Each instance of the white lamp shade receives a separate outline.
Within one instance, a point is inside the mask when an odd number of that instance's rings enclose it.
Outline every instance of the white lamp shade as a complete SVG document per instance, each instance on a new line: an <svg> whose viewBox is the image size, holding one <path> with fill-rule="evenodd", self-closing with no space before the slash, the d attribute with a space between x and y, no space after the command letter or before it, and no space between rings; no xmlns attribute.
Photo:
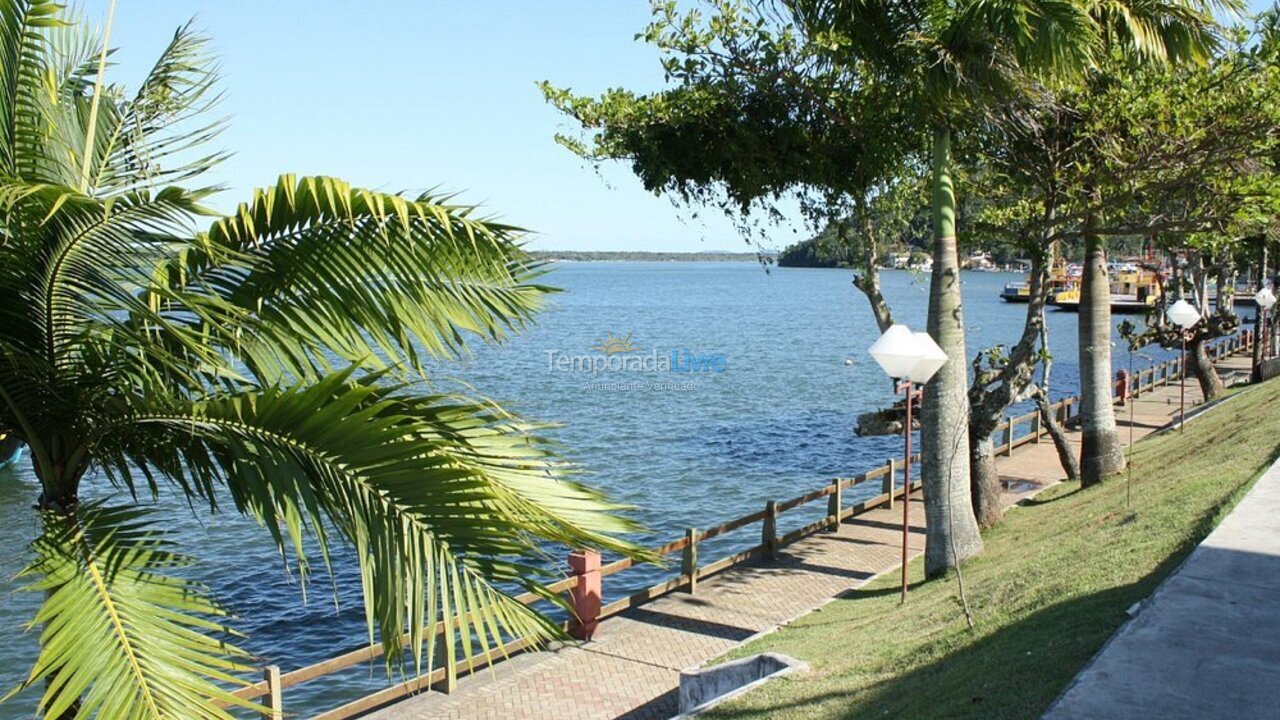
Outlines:
<svg viewBox="0 0 1280 720"><path fill-rule="evenodd" d="M948 357L927 332L919 331L914 333L920 354L920 359L912 369L908 376L911 381L918 384L927 383L933 376L947 361Z"/></svg>
<svg viewBox="0 0 1280 720"><path fill-rule="evenodd" d="M1270 288L1263 288L1256 293L1255 300L1258 306L1265 310L1268 310L1276 304L1277 298Z"/></svg>
<svg viewBox="0 0 1280 720"><path fill-rule="evenodd" d="M1191 304L1184 300L1179 300L1167 309L1166 316L1170 321L1185 330L1190 328L1196 324L1201 318L1200 312Z"/></svg>
<svg viewBox="0 0 1280 720"><path fill-rule="evenodd" d="M868 352L885 373L892 378L907 378L920 359L920 348L915 336L907 326L902 324L893 324L870 348Z"/></svg>

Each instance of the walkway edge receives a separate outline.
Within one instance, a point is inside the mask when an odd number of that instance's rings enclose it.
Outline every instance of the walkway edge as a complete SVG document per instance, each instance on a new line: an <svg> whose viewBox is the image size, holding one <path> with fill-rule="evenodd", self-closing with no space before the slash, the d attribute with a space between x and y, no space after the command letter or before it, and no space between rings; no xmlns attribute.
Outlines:
<svg viewBox="0 0 1280 720"><path fill-rule="evenodd" d="M1134 706L1121 703L1111 704L1114 714L1101 711L1097 705L1098 697L1106 692L1108 683L1113 689L1117 683L1116 662L1112 657L1124 652L1123 645L1159 642L1148 626L1153 620L1153 614L1161 611L1188 582L1204 582L1186 571L1190 566L1208 564L1210 555L1222 552L1218 546L1231 544L1227 536L1239 533L1248 521L1241 518L1241 513L1252 513L1255 505L1278 504L1275 498L1263 497L1271 493L1280 498L1280 457L1249 483L1217 525L1147 597L1130 609L1129 616L1077 674L1042 715L1042 720L1075 720L1085 718L1096 720L1130 717ZM1209 717L1189 707L1184 708L1187 714L1161 714L1159 710L1143 703L1143 699L1126 694L1126 698L1144 706L1156 717ZM1195 693L1194 688L1169 687L1165 695ZM1234 709L1231 713L1212 716L1241 718L1251 716ZM1229 695L1230 689L1217 686L1210 695ZM1145 667L1143 674L1150 674L1152 667ZM1186 653L1188 649L1185 645L1177 649ZM1207 662L1218 658L1199 658ZM1232 395L1236 398L1250 390ZM1272 666L1270 670L1273 674L1278 667Z"/></svg>

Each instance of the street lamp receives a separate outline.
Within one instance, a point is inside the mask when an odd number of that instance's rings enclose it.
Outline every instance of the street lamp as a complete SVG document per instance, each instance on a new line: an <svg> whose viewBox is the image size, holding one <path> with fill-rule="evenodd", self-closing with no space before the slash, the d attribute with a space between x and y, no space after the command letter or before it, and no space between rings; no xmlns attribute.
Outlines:
<svg viewBox="0 0 1280 720"><path fill-rule="evenodd" d="M1168 308L1166 315L1169 321L1178 326L1181 332L1180 393L1180 413L1179 432L1182 432L1185 422L1185 385L1186 363L1186 335L1188 330L1200 321L1201 317L1200 312L1190 303L1182 298Z"/></svg>
<svg viewBox="0 0 1280 720"><path fill-rule="evenodd" d="M909 531L910 525L909 501L911 478L911 440L914 400L922 394L915 386L923 386L949 359L927 332L912 332L905 324L894 324L868 349L871 356L889 377L898 381L897 391L905 393L906 417L904 428L905 456L902 504L903 508L901 602L905 602L908 586L907 572ZM893 488L891 476L889 492L892 499Z"/></svg>
<svg viewBox="0 0 1280 720"><path fill-rule="evenodd" d="M1133 367L1133 359L1135 355L1146 360L1150 363L1154 363L1154 358L1145 353L1135 352L1131 344L1128 351L1129 361L1128 382L1131 389L1127 401L1129 405L1129 417L1128 440L1129 459L1127 463L1126 494L1126 509L1130 508L1131 498L1132 476L1133 468L1132 455L1135 447L1134 442L1134 436L1136 401L1141 383L1134 380Z"/></svg>
<svg viewBox="0 0 1280 720"><path fill-rule="evenodd" d="M1270 340L1268 336L1267 312L1277 303L1277 298L1270 288L1264 287L1255 294L1255 300L1259 309L1260 317L1259 329L1261 337L1254 338L1255 343L1264 342L1261 358L1266 361L1270 348Z"/></svg>

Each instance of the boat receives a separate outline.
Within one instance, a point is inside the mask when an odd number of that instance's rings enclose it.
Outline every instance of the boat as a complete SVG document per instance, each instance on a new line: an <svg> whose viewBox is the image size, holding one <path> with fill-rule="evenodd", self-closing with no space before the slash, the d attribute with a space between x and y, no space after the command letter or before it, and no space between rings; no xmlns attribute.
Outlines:
<svg viewBox="0 0 1280 720"><path fill-rule="evenodd" d="M1081 269L1079 265L1065 263L1058 257L1055 246L1054 258L1049 280L1048 298L1051 300L1058 295L1078 288L1081 275ZM1010 282L1005 285L1000 295L1003 301L1013 303L1028 303L1031 298L1031 292L1030 273L1026 280L1019 282Z"/></svg>
<svg viewBox="0 0 1280 720"><path fill-rule="evenodd" d="M19 439L6 433L0 432L0 470L19 461L23 454L24 449L23 445Z"/></svg>
<svg viewBox="0 0 1280 720"><path fill-rule="evenodd" d="M1160 273L1149 268L1135 263L1122 263L1112 265L1109 272L1110 306L1113 313L1122 314L1143 314L1155 308L1161 295L1163 286ZM1078 313L1080 304L1080 286L1050 296L1048 304L1060 310Z"/></svg>

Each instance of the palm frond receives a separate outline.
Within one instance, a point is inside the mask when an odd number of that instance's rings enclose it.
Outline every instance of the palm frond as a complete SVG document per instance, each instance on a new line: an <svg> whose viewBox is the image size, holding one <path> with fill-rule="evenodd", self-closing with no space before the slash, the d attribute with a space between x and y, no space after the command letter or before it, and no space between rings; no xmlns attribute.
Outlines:
<svg viewBox="0 0 1280 720"><path fill-rule="evenodd" d="M107 470L123 485L135 487L131 468L176 479L187 494L213 500L219 487L227 486L238 510L258 518L282 550L291 550L306 571L303 537L310 532L328 563L330 527L354 545L364 586L369 627L393 651L406 628L416 639L414 657L434 658L434 635L423 631L438 619L458 625L446 633L446 643L469 643L472 636L499 646L505 637L550 638L557 632L545 619L510 599L514 591L540 590L543 573L520 559L539 554L545 542L639 554L635 548L613 536L635 528L597 493L567 479L568 470L530 427L492 407L451 396L418 396L381 384L377 375L356 381L348 369L305 387L271 388L217 397L184 406L136 408L105 436L99 453Z"/></svg>
<svg viewBox="0 0 1280 720"><path fill-rule="evenodd" d="M517 228L472 217L472 208L451 205L427 195L416 199L354 188L334 178L283 176L275 186L255 192L254 199L217 223L184 256L186 265L171 269L178 290L192 297L217 297L254 314L253 328L237 331L237 347L253 370L272 380L286 372L309 377L318 367L328 369L334 354L345 363L383 365L390 359L403 359L420 371L422 356L453 357L463 352L465 333L496 341L527 325L550 289L535 283L542 269L519 245ZM213 336L228 329L209 326Z"/></svg>
<svg viewBox="0 0 1280 720"><path fill-rule="evenodd" d="M1240 15L1245 5L1239 0L1093 0L1089 9L1118 50L1131 54L1144 61L1162 63L1203 62L1221 45L1221 27L1215 18L1215 12L1227 16Z"/></svg>
<svg viewBox="0 0 1280 720"><path fill-rule="evenodd" d="M93 178L88 186L93 193L134 191L190 180L206 172L227 156L225 152L202 150L203 146L217 137L225 125L225 118L204 121L199 119L216 106L221 96L213 89L218 79L218 67L209 48L209 41L188 23L178 29L132 99L111 108L108 123L99 134L102 141L95 149Z"/></svg>
<svg viewBox="0 0 1280 720"><path fill-rule="evenodd" d="M25 686L45 683L42 711L52 717L77 707L81 716L111 718L226 718L227 691L246 657L221 639L228 635L224 613L200 586L185 579L189 559L176 553L138 510L76 503L80 479L93 468L132 494L174 492L216 511L224 504L259 520L284 554L309 575L313 536L327 565L332 537L356 547L371 642L380 639L394 664L407 630L415 664L457 661L514 637L538 640L556 636L557 626L511 597L517 590L544 593L547 570L533 560L552 542L644 555L616 536L633 528L604 497L578 484L534 427L489 404L458 397L418 394L405 382L422 380L427 359L459 357L473 338L496 342L527 326L551 289L536 283L543 270L521 246L520 231L437 196L410 197L356 189L334 178L286 176L201 233L195 224L216 215L201 205L211 190L178 188L222 157L202 148L222 125L200 119L215 101L216 67L204 38L183 26L135 95L98 77L109 44L53 2L0 0L0 361L0 428L29 444L43 504L71 514L45 514L46 530L24 575L47 597L32 626L42 626L40 654ZM437 647L436 622L444 622L443 649Z"/></svg>
<svg viewBox="0 0 1280 720"><path fill-rule="evenodd" d="M0 169L5 175L30 178L40 172L41 167L56 162L43 152L46 109L49 99L49 69L47 65L50 30L66 24L61 16L62 5L48 0L20 0L0 3Z"/></svg>
<svg viewBox="0 0 1280 720"><path fill-rule="evenodd" d="M210 635L231 636L224 610L210 599L205 588L179 574L193 559L174 552L161 533L150 525L143 510L94 504L81 506L73 517L50 513L44 515L45 533L33 543L35 559L19 576L31 580L26 589L43 592L47 597L31 624L42 627L40 653L21 689L48 680L39 706L46 717L61 717L69 708L78 707L79 716L134 720L185 718L230 720L231 714L215 706L213 700L244 708L248 704L232 696L225 687L245 684L234 675L246 669L244 651Z"/></svg>

